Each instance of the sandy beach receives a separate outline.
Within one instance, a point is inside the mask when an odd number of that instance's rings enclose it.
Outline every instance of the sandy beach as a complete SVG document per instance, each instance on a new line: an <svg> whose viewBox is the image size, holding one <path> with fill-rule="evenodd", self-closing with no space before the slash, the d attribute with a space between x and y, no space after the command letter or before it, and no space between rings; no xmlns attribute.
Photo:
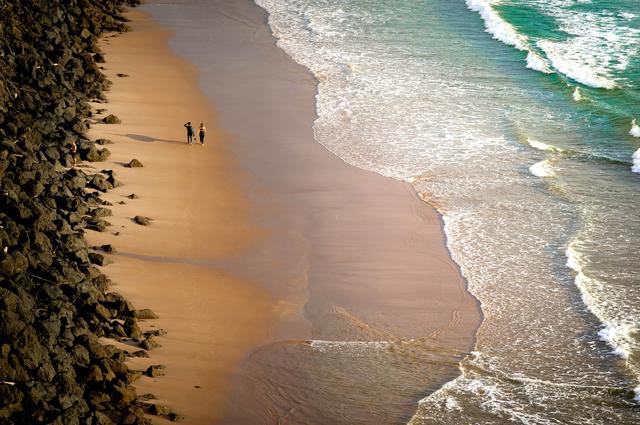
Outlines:
<svg viewBox="0 0 640 425"><path fill-rule="evenodd" d="M224 146L226 136L217 127L215 113L197 87L194 68L171 54L167 47L168 32L155 24L142 12L132 11L129 15L134 32L105 40L103 47L108 59L105 72L114 83L108 104L96 104L94 108L107 108L109 113L115 113L123 122L117 125L95 124L89 135L113 141L107 147L112 153L110 161L89 166L112 168L123 184L104 196L112 203L113 216L107 219L113 225L104 233L90 232L87 236L91 245L113 244L117 251L114 263L105 268L115 285L114 289L127 297L139 308L151 308L160 318L146 322L146 329L165 329L168 335L158 338L162 347L152 351L151 359L137 359L131 362L131 368L143 370L150 364L164 364L166 376L159 378L142 377L136 384L139 393L153 393L166 405L185 416L185 423L198 424L213 420L222 412L227 387L235 365L248 349L266 338L271 317L270 295L255 282L237 278L205 263L209 260L236 255L258 241L261 233L253 226L250 207L243 190L244 176ZM207 133L204 146L186 144L186 131L182 126L187 120L206 123ZM136 215L148 216L152 220L150 226L140 226L131 220ZM143 168L124 168L133 157L143 162ZM132 193L138 195L136 199L127 198Z"/></svg>
<svg viewBox="0 0 640 425"><path fill-rule="evenodd" d="M118 290L140 308L152 308L161 318L144 323L150 328L167 330L149 359L135 359L130 366L143 369L152 364L166 365L165 376L138 380L138 392L155 394L161 403L184 415L184 423L286 423L402 423L410 418L418 400L457 374L457 362L470 350L481 313L446 249L441 220L437 213L420 200L409 185L346 164L313 140L315 79L278 49L265 23L265 12L250 2L214 2L203 11L194 6L149 4L141 11L130 12L133 32L105 40L106 72L114 83L106 104L95 105L119 116L123 124L94 124L91 137L112 139L110 164L123 185L104 196L114 205L109 232L88 234L91 245L113 244L117 250L106 270ZM183 123L189 120L196 125L204 121L208 130L205 146L187 145ZM151 226L139 226L131 220L136 215L151 217ZM198 55L206 47L193 39L195 32L216 55ZM368 394L373 387L387 389L382 401ZM144 168L124 168L133 157L143 162Z"/></svg>

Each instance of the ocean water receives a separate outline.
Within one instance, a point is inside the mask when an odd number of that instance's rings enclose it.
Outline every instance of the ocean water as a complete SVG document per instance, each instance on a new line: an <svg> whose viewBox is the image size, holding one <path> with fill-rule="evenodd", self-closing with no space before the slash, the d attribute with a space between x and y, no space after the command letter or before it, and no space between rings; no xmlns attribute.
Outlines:
<svg viewBox="0 0 640 425"><path fill-rule="evenodd" d="M316 140L350 164L411 183L419 195L443 214L450 252L468 281L470 291L480 300L484 316L475 348L460 364L460 376L418 402L411 424L640 424L640 218L637 207L640 189L640 1L629 0L256 0L268 13L268 21L279 46L296 61L310 69L318 81L317 118L314 127Z"/></svg>

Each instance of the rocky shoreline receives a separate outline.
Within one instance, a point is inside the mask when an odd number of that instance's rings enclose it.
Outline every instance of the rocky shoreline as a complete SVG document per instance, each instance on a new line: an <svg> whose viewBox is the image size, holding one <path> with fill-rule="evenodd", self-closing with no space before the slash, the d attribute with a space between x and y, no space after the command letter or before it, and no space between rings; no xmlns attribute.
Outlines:
<svg viewBox="0 0 640 425"><path fill-rule="evenodd" d="M104 58L98 47L98 38L105 33L127 31L122 14L126 6L139 5L139 0L87 0L15 2L0 0L0 315L0 424L148 424L132 382L141 372L129 370L125 364L128 353L100 341L104 337L138 344L144 351L154 344L153 336L141 333L136 320L154 316L149 310L136 310L125 298L110 290L110 281L96 266L106 263L100 251L114 252L111 246L89 248L84 237L85 231L104 231L108 229L109 204L99 196L119 184L113 171L87 172L74 166L73 143L77 146L77 159L93 162L104 161L109 155L105 140L91 141L85 135L92 122L91 101L105 102L104 92L109 83L99 68ZM132 355L147 355L142 350Z"/></svg>

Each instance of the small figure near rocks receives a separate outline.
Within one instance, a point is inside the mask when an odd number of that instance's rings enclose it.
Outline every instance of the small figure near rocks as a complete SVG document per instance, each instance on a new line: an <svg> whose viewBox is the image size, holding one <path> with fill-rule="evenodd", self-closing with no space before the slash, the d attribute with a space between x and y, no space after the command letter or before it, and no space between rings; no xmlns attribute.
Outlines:
<svg viewBox="0 0 640 425"><path fill-rule="evenodd" d="M195 133L190 121L183 125L187 130L187 140L188 144L192 144L193 142L194 133Z"/></svg>
<svg viewBox="0 0 640 425"><path fill-rule="evenodd" d="M72 157L73 165L74 167L76 164L77 149L78 150L75 140L72 140L71 143L70 148L70 152Z"/></svg>
<svg viewBox="0 0 640 425"><path fill-rule="evenodd" d="M199 127L199 139L202 147L204 144L204 142L206 133L206 129L203 123L201 123Z"/></svg>

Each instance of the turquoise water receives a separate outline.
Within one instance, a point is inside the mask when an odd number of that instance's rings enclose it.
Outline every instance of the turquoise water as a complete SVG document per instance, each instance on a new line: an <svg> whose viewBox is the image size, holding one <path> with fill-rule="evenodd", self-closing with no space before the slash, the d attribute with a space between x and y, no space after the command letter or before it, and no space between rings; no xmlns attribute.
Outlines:
<svg viewBox="0 0 640 425"><path fill-rule="evenodd" d="M442 211L450 251L467 279L472 293L481 301L484 315L475 350L460 364L460 376L420 402L411 424L497 424L514 422L532 424L630 424L640 422L635 389L640 383L640 219L636 206L640 193L640 160L640 129L633 120L640 119L640 2L628 0L432 0L418 1L256 0L269 14L269 23L279 44L293 59L309 68L318 80L316 140L353 165L412 183L422 198Z"/></svg>

